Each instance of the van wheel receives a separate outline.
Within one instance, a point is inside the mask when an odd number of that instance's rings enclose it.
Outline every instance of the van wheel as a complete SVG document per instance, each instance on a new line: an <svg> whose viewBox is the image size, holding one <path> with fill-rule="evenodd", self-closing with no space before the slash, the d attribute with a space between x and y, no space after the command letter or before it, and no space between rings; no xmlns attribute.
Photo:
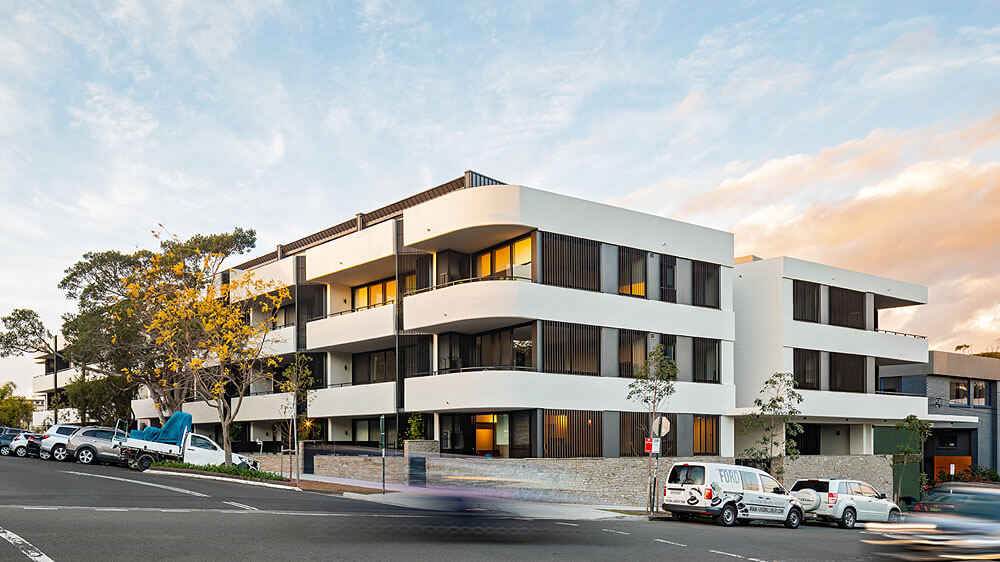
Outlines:
<svg viewBox="0 0 1000 562"><path fill-rule="evenodd" d="M716 522L720 525L727 527L730 527L734 525L737 519L737 512L735 508L732 504L725 505L720 513L716 518Z"/></svg>
<svg viewBox="0 0 1000 562"><path fill-rule="evenodd" d="M850 529L854 528L856 521L856 513L853 508L847 507L844 511L840 520L838 521L838 525L842 528L846 529Z"/></svg>
<svg viewBox="0 0 1000 562"><path fill-rule="evenodd" d="M894 524L901 522L901 516L899 511L893 508L889 513L887 522Z"/></svg>
<svg viewBox="0 0 1000 562"><path fill-rule="evenodd" d="M136 468L141 471L144 471L150 468L154 462L154 458L150 455L141 455L136 462Z"/></svg>
<svg viewBox="0 0 1000 562"><path fill-rule="evenodd" d="M798 528L802 521L802 515L801 511L797 508L792 508L789 513L785 520L784 524L787 528L794 529Z"/></svg>

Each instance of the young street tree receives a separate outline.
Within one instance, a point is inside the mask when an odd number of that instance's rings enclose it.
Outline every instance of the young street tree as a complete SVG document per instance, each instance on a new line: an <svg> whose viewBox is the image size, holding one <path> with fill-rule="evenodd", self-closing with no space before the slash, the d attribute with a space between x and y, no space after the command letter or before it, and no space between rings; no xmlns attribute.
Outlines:
<svg viewBox="0 0 1000 562"><path fill-rule="evenodd" d="M755 411L743 416L742 434L759 434L760 438L742 452L743 457L769 466L773 474L780 477L784 472L783 460L786 456L791 459L799 457L795 437L803 431L802 426L792 421L801 412L796 408L803 400L802 395L795 390L794 374L777 372L765 381L759 397L754 400Z"/></svg>
<svg viewBox="0 0 1000 562"><path fill-rule="evenodd" d="M663 345L658 343L648 354L646 359L634 375L634 379L629 383L627 398L643 405L649 414L649 438L659 437L655 434L654 419L657 413L662 411L669 398L675 391L675 382L677 378L677 368L673 361L667 357ZM658 475L658 453L654 464L654 450L649 453L648 474L648 493L647 510L653 511L655 504L655 482Z"/></svg>
<svg viewBox="0 0 1000 562"><path fill-rule="evenodd" d="M14 395L16 388L13 382L8 381L0 386L0 425L9 427L22 428L28 427L31 421L33 409L32 403L27 399L23 397Z"/></svg>
<svg viewBox="0 0 1000 562"><path fill-rule="evenodd" d="M222 270L223 254L194 251L199 260L178 260L177 247L166 244L166 251L150 258L148 267L136 271L129 279L127 287L131 300L149 305L128 312L137 318L165 361L164 368L154 368L155 383L160 387L185 385L194 396L217 410L221 427L227 465L231 465L232 446L230 429L252 384L269 376L267 369L277 367L277 361L269 349L274 342L268 339L280 305L290 300L288 288L281 283L256 279L250 271L226 280ZM115 311L116 320L120 319L120 312Z"/></svg>
<svg viewBox="0 0 1000 562"><path fill-rule="evenodd" d="M895 464L901 464L902 466L895 488L895 500L898 504L901 494L902 481L907 469L908 464L912 461L921 466L923 461L925 444L931 435L931 423L920 419L915 414L910 414L902 421L895 424L896 433L900 440L897 446L898 455L895 459ZM919 481L920 495L922 495L928 479L926 473L921 469Z"/></svg>

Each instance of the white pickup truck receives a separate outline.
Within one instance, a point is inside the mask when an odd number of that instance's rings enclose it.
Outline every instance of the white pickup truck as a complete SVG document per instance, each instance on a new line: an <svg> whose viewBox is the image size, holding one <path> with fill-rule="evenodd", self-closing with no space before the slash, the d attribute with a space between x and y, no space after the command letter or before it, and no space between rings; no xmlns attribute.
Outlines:
<svg viewBox="0 0 1000 562"><path fill-rule="evenodd" d="M190 420L185 428L183 424L172 424L175 426L180 425L179 438L171 438L167 436L158 440L152 440L135 437L143 432L133 432L130 437L128 432L120 429L123 422L119 420L112 446L118 449L120 458L131 468L143 471L149 468L153 463L161 460L187 463L195 465L222 465L225 461L225 450L209 438L190 432ZM234 464L247 468L259 469L259 462L251 457L233 453L232 460ZM188 414L178 413L174 416L189 416Z"/></svg>

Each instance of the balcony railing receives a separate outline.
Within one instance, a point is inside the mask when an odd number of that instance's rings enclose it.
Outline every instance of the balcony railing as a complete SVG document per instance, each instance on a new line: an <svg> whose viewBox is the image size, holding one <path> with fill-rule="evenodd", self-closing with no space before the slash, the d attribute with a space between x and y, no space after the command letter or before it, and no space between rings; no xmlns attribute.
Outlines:
<svg viewBox="0 0 1000 562"><path fill-rule="evenodd" d="M308 319L307 322L345 315L357 312L371 309L393 304L396 300L390 299L385 302L358 307L314 317Z"/></svg>
<svg viewBox="0 0 1000 562"><path fill-rule="evenodd" d="M889 330L879 329L878 332L901 336L910 337L918 339L927 339L927 336L907 333Z"/></svg>
<svg viewBox="0 0 1000 562"><path fill-rule="evenodd" d="M455 280L445 283L433 285L429 287L407 291L405 292L404 296L410 296L452 286L462 284L484 281L496 281L498 280L536 282L534 278L503 274L495 274L487 276L474 277Z"/></svg>

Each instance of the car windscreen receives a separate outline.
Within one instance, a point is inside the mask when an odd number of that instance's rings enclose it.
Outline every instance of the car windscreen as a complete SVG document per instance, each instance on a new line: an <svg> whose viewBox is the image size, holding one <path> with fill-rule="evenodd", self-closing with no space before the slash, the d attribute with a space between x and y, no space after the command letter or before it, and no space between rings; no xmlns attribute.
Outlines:
<svg viewBox="0 0 1000 562"><path fill-rule="evenodd" d="M797 491L809 489L822 493L826 493L829 492L829 481L800 480L794 484L791 491Z"/></svg>
<svg viewBox="0 0 1000 562"><path fill-rule="evenodd" d="M705 479L705 468L702 466L681 465L679 466L674 466L670 474L668 481L669 484L675 484L704 485Z"/></svg>

